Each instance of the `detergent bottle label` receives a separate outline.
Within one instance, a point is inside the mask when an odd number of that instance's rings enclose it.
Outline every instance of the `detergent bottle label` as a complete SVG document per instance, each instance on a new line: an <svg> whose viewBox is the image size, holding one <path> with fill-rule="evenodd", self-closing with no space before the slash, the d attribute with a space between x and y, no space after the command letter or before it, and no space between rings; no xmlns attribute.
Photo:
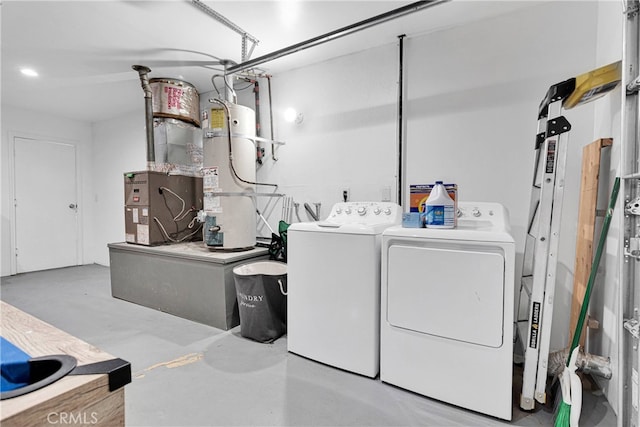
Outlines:
<svg viewBox="0 0 640 427"><path fill-rule="evenodd" d="M431 226L454 227L454 206L442 205L425 205L426 210L425 223L426 226Z"/></svg>

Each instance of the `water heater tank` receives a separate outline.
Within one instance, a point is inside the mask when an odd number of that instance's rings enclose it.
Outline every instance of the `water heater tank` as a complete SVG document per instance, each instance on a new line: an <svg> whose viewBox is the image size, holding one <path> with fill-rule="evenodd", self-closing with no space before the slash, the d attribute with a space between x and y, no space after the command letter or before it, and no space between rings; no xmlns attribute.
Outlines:
<svg viewBox="0 0 640 427"><path fill-rule="evenodd" d="M255 192L256 171L255 164L255 145L250 138L255 137L255 114L252 109L239 105L227 103L225 108L221 106L212 108L209 115L211 132L205 132L204 147L203 188L204 196L203 200L205 217L203 232L204 243L208 248L233 251L252 249L256 243L256 208L252 196ZM229 123L231 128L231 141L229 141Z"/></svg>

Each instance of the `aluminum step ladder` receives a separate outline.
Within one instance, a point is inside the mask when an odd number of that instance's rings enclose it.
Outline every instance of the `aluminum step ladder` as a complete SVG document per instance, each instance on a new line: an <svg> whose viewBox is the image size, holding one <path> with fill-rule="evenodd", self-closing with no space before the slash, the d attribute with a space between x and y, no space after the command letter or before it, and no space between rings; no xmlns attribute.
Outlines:
<svg viewBox="0 0 640 427"><path fill-rule="evenodd" d="M563 109L569 109L600 98L615 88L621 81L621 61L604 66L551 86L541 103L538 112L538 127L536 139L534 171L524 255L516 331L523 346L525 359L520 407L525 410L533 410L536 402L546 404L546 387L556 276L557 260L565 183L564 179L568 144L568 133L572 126L562 114ZM520 312L523 307L527 308L526 314Z"/></svg>
<svg viewBox="0 0 640 427"><path fill-rule="evenodd" d="M519 311L518 316L517 332L524 347L525 360L520 405L522 409L531 410L535 408L535 401L545 404L546 400L546 385L556 274L557 260L564 189L564 181L567 152L568 136L571 126L567 119L561 115L564 101L575 91L575 79L573 78L550 87L539 108L537 138L536 136L534 170L521 282L519 308L528 307L525 318Z"/></svg>

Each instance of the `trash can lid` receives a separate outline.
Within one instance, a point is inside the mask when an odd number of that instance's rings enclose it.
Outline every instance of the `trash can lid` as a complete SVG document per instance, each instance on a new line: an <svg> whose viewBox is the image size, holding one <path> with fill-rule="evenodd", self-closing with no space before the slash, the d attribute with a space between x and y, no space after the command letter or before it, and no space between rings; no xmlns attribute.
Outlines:
<svg viewBox="0 0 640 427"><path fill-rule="evenodd" d="M240 276L261 275L285 275L287 272L287 266L285 263L274 261L258 261L237 266L233 268L233 273Z"/></svg>

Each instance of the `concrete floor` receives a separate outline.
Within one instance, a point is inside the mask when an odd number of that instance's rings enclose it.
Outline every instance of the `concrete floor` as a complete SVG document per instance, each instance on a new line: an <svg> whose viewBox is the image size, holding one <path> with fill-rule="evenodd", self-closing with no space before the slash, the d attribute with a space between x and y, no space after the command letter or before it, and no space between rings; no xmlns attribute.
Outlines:
<svg viewBox="0 0 640 427"><path fill-rule="evenodd" d="M553 411L542 406L533 412L522 412L514 404L514 420L508 423L433 400L381 382L346 372L288 353L286 336L270 344L257 343L239 336L239 327L224 331L120 300L111 297L109 267L89 265L2 277L0 291L1 299L132 364L133 380L126 388L126 421L128 426L358 426L526 426L553 425ZM581 426L616 426L616 417L601 393L584 390Z"/></svg>

